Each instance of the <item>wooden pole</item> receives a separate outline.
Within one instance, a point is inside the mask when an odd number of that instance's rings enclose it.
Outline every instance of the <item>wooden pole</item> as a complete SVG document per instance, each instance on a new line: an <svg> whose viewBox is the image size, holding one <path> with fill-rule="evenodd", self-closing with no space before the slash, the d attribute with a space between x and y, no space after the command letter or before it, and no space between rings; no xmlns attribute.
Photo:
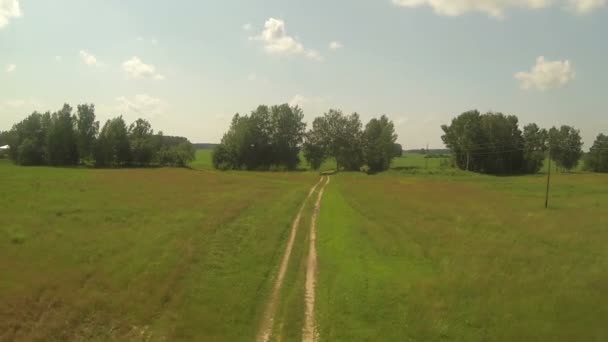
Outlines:
<svg viewBox="0 0 608 342"><path fill-rule="evenodd" d="M551 149L549 149L549 160L547 178L546 196L545 201L545 208L548 208L549 198L550 183L551 169Z"/></svg>

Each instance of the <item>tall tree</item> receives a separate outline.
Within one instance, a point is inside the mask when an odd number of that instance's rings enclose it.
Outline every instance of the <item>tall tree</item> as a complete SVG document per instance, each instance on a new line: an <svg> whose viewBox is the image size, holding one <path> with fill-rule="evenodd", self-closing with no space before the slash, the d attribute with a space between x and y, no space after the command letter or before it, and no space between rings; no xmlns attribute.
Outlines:
<svg viewBox="0 0 608 342"><path fill-rule="evenodd" d="M321 117L316 118L313 122L312 128L307 134L307 141L305 145L305 156L314 157L313 159L308 159L309 164L314 165L320 165L319 159L322 155L325 158L330 157L335 158L338 170L342 169L349 170L359 170L364 163L363 150L363 138L362 125L358 114L354 113L348 116L344 115L340 110L331 109Z"/></svg>
<svg viewBox="0 0 608 342"><path fill-rule="evenodd" d="M394 130L394 124L384 115L378 119L374 118L367 124L363 134L364 146L364 154L366 162L369 167L371 172L377 172L387 170L390 166L391 161L395 156L395 144L397 137Z"/></svg>
<svg viewBox="0 0 608 342"><path fill-rule="evenodd" d="M567 171L574 169L578 164L583 154L582 148L583 144L582 139L580 135L580 131L571 126L563 125L558 129L554 127L549 130L549 147L552 159L556 162L556 166L561 169Z"/></svg>
<svg viewBox="0 0 608 342"><path fill-rule="evenodd" d="M285 167L290 170L295 169L299 163L299 154L305 133L306 125L303 121L304 115L302 110L298 107L292 107L287 104L277 106L273 106L270 111L271 112L270 125L271 129L270 142L272 146L273 164Z"/></svg>
<svg viewBox="0 0 608 342"><path fill-rule="evenodd" d="M99 122L94 119L96 119L95 112L95 108L93 104L87 105L88 104L77 105L76 122L78 151L81 161L85 162L91 160L93 156L93 150L96 138L99 132Z"/></svg>
<svg viewBox="0 0 608 342"><path fill-rule="evenodd" d="M525 172L524 141L522 134L518 127L518 120L515 116L492 112L481 115L478 111L468 111L453 119L450 126L445 125L441 127L445 133L442 138L447 147L451 149L457 166L461 169L490 174L516 174Z"/></svg>
<svg viewBox="0 0 608 342"><path fill-rule="evenodd" d="M548 144L548 132L544 129L540 129L534 122L525 126L523 131L524 147L525 173L535 173L539 172L543 165Z"/></svg>
<svg viewBox="0 0 608 342"><path fill-rule="evenodd" d="M48 133L46 139L47 160L50 165L58 166L63 165L74 165L78 163L79 158L78 151L77 138L75 130L74 118L72 115L72 107L65 103L63 107L60 111L52 114Z"/></svg>
<svg viewBox="0 0 608 342"><path fill-rule="evenodd" d="M590 149L589 153L587 153L585 160L585 169L593 172L608 173L608 136L603 134L599 134L594 142L593 146Z"/></svg>
<svg viewBox="0 0 608 342"><path fill-rule="evenodd" d="M130 125L128 130L131 149L132 162L140 166L148 165L153 161L154 155L154 141L153 137L154 133L150 123L146 120L140 118Z"/></svg>
<svg viewBox="0 0 608 342"><path fill-rule="evenodd" d="M122 116L107 121L100 133L95 149L95 163L99 166L124 166L129 164L131 160L131 156L130 145L127 127L122 117Z"/></svg>
<svg viewBox="0 0 608 342"><path fill-rule="evenodd" d="M43 114L34 112L22 121L14 125L8 135L8 144L10 145L9 156L15 163L22 165L43 165L47 163L46 142L51 120L51 116L48 112Z"/></svg>

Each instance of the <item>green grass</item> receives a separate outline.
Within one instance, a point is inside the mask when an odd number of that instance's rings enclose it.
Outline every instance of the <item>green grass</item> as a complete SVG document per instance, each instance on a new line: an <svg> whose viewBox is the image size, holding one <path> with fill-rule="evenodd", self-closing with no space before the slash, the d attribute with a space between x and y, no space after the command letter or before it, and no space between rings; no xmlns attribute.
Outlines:
<svg viewBox="0 0 608 342"><path fill-rule="evenodd" d="M291 223L311 186L318 180L318 172L217 172L212 169L210 150L199 150L192 169L143 169L105 170L70 168L22 168L0 159L0 340L189 340L250 341L255 338L272 283L284 250ZM552 182L550 210L543 209L546 176L490 177L440 167L441 159L427 159L419 154L408 154L395 160L390 171L372 176L359 173L336 173L325 192L318 224L319 266L316 315L321 341L547 340L554 341L606 340L608 265L608 209L608 176L583 173L555 174ZM281 292L274 327L274 336L286 341L300 340L304 311L303 300L309 223L313 204L306 205ZM322 169L332 169L331 160Z"/></svg>
<svg viewBox="0 0 608 342"><path fill-rule="evenodd" d="M22 168L2 162L0 166L0 296L0 340L145 340L252 340L256 333L259 318L293 218L308 190L319 176L307 173L282 174L205 172L179 169L94 170L90 169Z"/></svg>
<svg viewBox="0 0 608 342"><path fill-rule="evenodd" d="M591 174L561 174L554 177L550 210L543 209L545 179L542 175L521 177L455 176L404 176L391 172L376 176L343 173L333 177L324 199L319 222L319 254L318 311L321 339L335 341L382 340L397 341L476 340L502 340L588 341L608 339L604 321L608 314L608 298L603 294L608 280L608 243L607 176Z"/></svg>

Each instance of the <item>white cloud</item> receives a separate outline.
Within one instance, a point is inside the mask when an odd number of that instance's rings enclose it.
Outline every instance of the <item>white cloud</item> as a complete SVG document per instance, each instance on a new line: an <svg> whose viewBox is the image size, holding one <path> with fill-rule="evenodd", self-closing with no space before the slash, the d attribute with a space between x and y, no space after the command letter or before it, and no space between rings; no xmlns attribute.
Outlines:
<svg viewBox="0 0 608 342"><path fill-rule="evenodd" d="M575 72L569 60L561 61L547 61L543 56L537 57L536 65L528 72L518 72L513 76L520 82L521 88L526 90L533 89L537 89L541 91L562 87L575 79Z"/></svg>
<svg viewBox="0 0 608 342"><path fill-rule="evenodd" d="M297 94L288 102L290 106L294 107L297 106L302 107L305 103L309 101L309 99L302 95L298 94Z"/></svg>
<svg viewBox="0 0 608 342"><path fill-rule="evenodd" d="M574 9L577 13L581 14L585 14L597 9L604 7L608 4L608 0L569 0L569 7Z"/></svg>
<svg viewBox="0 0 608 342"><path fill-rule="evenodd" d="M33 112L33 111L42 109L39 101L35 99L8 99L10 100L0 101L0 111L7 115L11 116L15 116L15 119L20 118L22 119L24 114Z"/></svg>
<svg viewBox="0 0 608 342"><path fill-rule="evenodd" d="M145 79L149 78L157 80L164 80L164 76L158 73L154 65L148 64L143 63L140 58L135 56L130 59L126 61L122 64L124 70L126 74L129 79Z"/></svg>
<svg viewBox="0 0 608 342"><path fill-rule="evenodd" d="M480 12L496 18L502 18L507 10L512 8L527 9L533 10L546 8L556 4L562 4L573 9L579 13L587 13L591 11L605 6L608 2L608 0L391 0L395 6L414 8L425 6L431 7L438 15L457 16L472 12Z"/></svg>
<svg viewBox="0 0 608 342"><path fill-rule="evenodd" d="M246 23L248 24L245 24L242 26L243 30L248 31L252 30L252 25L250 23Z"/></svg>
<svg viewBox="0 0 608 342"><path fill-rule="evenodd" d="M63 59L62 56L57 55L57 56L54 57L55 61L58 62L62 62Z"/></svg>
<svg viewBox="0 0 608 342"><path fill-rule="evenodd" d="M315 50L310 50L306 52L306 57L313 60L318 61L322 61L323 59L323 58L319 52Z"/></svg>
<svg viewBox="0 0 608 342"><path fill-rule="evenodd" d="M397 118L396 119L394 122L396 126L401 126L405 124L409 121L409 118L404 116L401 116Z"/></svg>
<svg viewBox="0 0 608 342"><path fill-rule="evenodd" d="M147 118L148 119L160 117L165 115L169 105L163 100L151 96L147 94L139 94L132 97L127 97L123 96L116 98L117 103L116 109L120 115L124 115L130 119L135 119L139 117Z"/></svg>
<svg viewBox="0 0 608 342"><path fill-rule="evenodd" d="M86 65L91 66L98 66L99 64L95 56L81 49L79 53L82 60Z"/></svg>
<svg viewBox="0 0 608 342"><path fill-rule="evenodd" d="M7 73L11 73L15 71L17 67L15 64L10 64L6 66L6 69L5 69Z"/></svg>
<svg viewBox="0 0 608 342"><path fill-rule="evenodd" d="M159 43L158 39L154 38L155 37L147 39L141 36L139 36L136 38L138 42L144 42L149 43L155 46L157 46Z"/></svg>
<svg viewBox="0 0 608 342"><path fill-rule="evenodd" d="M343 44L337 41L332 41L329 45L329 49L334 51L339 49L343 48Z"/></svg>
<svg viewBox="0 0 608 342"><path fill-rule="evenodd" d="M22 14L19 3L19 0L0 0L0 29L1 29L8 25L11 19L20 17Z"/></svg>
<svg viewBox="0 0 608 342"><path fill-rule="evenodd" d="M261 41L264 45L264 50L271 55L303 55L311 59L319 61L323 59L322 58L318 51L305 49L302 43L301 43L295 38L288 35L285 28L285 23L282 19L269 18L264 25L264 30L257 36L250 37L250 40Z"/></svg>

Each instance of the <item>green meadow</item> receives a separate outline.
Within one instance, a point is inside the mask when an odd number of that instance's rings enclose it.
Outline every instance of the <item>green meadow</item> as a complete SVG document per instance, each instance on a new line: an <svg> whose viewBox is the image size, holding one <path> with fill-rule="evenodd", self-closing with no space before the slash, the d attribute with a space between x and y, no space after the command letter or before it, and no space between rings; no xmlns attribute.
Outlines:
<svg viewBox="0 0 608 342"><path fill-rule="evenodd" d="M390 171L372 176L359 173L335 173L325 191L317 224L318 267L315 318L321 341L493 341L598 341L607 339L608 298L605 294L608 281L608 209L608 175L584 173L558 173L553 176L549 210L544 208L546 175L499 177L477 175L449 168L441 159L409 154L395 160ZM254 341L288 237L291 225L310 188L319 180L318 172L217 172L212 169L210 151L199 151L191 169L105 169L18 167L0 159L0 340L149 340ZM304 284L312 203L306 202L280 296L273 328L273 340L300 340L304 316Z"/></svg>

